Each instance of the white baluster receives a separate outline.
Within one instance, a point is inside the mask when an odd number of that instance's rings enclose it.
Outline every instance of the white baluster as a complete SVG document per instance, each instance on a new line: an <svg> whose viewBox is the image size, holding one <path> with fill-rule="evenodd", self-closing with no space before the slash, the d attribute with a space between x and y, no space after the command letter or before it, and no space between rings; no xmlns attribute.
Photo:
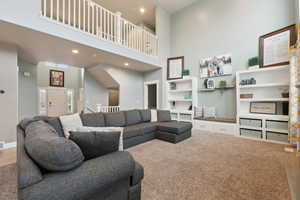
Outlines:
<svg viewBox="0 0 300 200"><path fill-rule="evenodd" d="M51 0L50 5L51 3L50 8L50 16L52 20L53 18L53 0Z"/></svg>
<svg viewBox="0 0 300 200"><path fill-rule="evenodd" d="M57 3L56 10L56 20L59 21L59 15L60 11L59 13L59 7L60 1L58 0L55 2Z"/></svg>

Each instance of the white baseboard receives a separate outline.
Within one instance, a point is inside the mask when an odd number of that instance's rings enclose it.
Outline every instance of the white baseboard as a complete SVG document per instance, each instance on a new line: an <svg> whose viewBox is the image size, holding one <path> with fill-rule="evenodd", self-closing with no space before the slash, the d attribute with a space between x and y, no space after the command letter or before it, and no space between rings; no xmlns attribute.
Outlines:
<svg viewBox="0 0 300 200"><path fill-rule="evenodd" d="M0 150L10 149L11 148L15 148L16 146L16 142L13 142L9 143L4 143L4 147L1 149Z"/></svg>

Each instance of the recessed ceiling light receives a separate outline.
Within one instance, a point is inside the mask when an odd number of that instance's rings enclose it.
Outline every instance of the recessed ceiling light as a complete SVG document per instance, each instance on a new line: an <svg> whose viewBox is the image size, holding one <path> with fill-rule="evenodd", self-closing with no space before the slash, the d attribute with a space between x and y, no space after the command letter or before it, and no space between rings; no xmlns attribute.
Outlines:
<svg viewBox="0 0 300 200"><path fill-rule="evenodd" d="M79 50L75 49L74 50L73 48L72 53L77 54L79 53Z"/></svg>
<svg viewBox="0 0 300 200"><path fill-rule="evenodd" d="M129 63L125 62L127 63L124 63L125 66L129 66Z"/></svg>
<svg viewBox="0 0 300 200"><path fill-rule="evenodd" d="M143 8L140 8L141 15L142 14L146 13L145 12L145 8L141 7Z"/></svg>

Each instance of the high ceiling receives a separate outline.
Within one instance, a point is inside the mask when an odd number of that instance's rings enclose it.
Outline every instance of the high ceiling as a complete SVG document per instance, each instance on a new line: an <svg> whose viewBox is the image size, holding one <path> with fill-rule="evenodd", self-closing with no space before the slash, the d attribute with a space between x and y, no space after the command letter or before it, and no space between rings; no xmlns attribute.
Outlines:
<svg viewBox="0 0 300 200"><path fill-rule="evenodd" d="M191 4L198 0L93 0L97 3L98 3L104 7L114 12L121 12L123 17L128 20L136 24L144 23L150 25L150 26L155 27L155 9L158 5L160 6L170 13L173 13ZM142 14L140 12L140 8L144 8L146 13Z"/></svg>

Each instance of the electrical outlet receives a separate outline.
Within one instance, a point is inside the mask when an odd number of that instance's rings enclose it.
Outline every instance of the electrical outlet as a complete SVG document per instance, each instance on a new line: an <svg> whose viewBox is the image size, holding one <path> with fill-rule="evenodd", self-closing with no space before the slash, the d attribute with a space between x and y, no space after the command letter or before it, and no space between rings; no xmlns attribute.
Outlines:
<svg viewBox="0 0 300 200"><path fill-rule="evenodd" d="M3 149L5 144L5 142L4 141L0 141L0 149Z"/></svg>

